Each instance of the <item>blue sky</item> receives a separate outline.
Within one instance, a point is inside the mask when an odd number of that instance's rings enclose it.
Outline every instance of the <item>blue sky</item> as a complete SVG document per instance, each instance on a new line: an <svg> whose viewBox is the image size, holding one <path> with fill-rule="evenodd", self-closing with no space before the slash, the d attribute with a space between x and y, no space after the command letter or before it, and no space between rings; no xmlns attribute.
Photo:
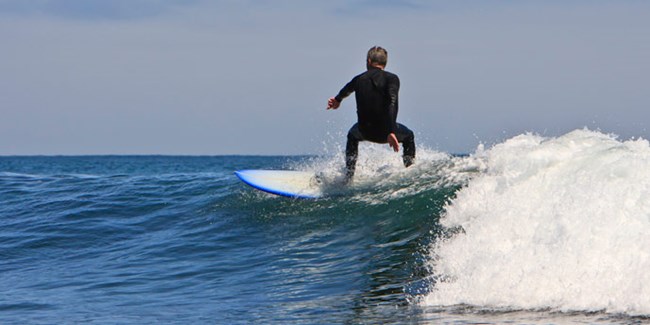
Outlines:
<svg viewBox="0 0 650 325"><path fill-rule="evenodd" d="M316 154L343 143L345 133L356 119L353 98L348 99L337 112L325 111L326 100L363 69L366 50L373 45L385 46L389 52L388 69L401 77L400 120L416 132L418 145L446 152L472 152L479 143L493 144L526 131L554 137L584 126L616 134L623 138L650 137L650 19L650 1L546 1L341 1L291 1L31 0L0 0L0 155L31 154Z"/></svg>

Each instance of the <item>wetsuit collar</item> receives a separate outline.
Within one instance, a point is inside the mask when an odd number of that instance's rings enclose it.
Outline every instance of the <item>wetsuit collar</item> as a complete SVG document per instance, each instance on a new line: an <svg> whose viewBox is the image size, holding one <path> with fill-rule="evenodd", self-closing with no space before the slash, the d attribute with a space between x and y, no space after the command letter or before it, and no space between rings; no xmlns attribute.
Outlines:
<svg viewBox="0 0 650 325"><path fill-rule="evenodd" d="M384 66L376 65L369 62L367 62L367 70L377 69L380 70L384 70L385 68Z"/></svg>

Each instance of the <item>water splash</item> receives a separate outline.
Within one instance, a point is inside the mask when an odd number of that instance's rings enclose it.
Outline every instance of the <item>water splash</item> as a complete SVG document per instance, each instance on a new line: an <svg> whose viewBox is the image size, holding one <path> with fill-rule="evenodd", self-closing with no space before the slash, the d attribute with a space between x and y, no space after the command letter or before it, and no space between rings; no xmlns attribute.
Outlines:
<svg viewBox="0 0 650 325"><path fill-rule="evenodd" d="M487 165L485 173L472 179L447 206L441 222L444 227L462 230L449 239L442 239L431 248L430 267L436 278L430 293L421 298L422 305L437 306L469 305L497 309L549 309L563 311L600 311L633 315L650 315L650 199L650 145L645 139L619 141L613 136L587 130L577 130L557 138L546 138L530 134L517 136L480 154Z"/></svg>
<svg viewBox="0 0 650 325"><path fill-rule="evenodd" d="M348 197L354 201L375 205L407 197L412 197L431 190L449 187L457 187L464 184L474 175L485 168L482 158L467 158L457 157L441 152L423 147L419 147L415 164L408 168L404 167L401 155L393 152L385 146L368 143L361 143L355 176L353 182L348 185L341 185L345 170L344 163L345 159L342 150L333 155L315 157L288 167L293 169L317 173L321 178L325 179L325 183L340 184L338 190L332 188L328 194Z"/></svg>

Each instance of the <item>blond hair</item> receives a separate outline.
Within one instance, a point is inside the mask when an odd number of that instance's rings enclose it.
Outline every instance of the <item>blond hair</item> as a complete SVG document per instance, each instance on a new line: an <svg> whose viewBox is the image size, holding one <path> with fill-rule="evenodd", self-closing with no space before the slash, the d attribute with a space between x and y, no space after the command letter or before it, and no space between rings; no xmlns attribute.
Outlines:
<svg viewBox="0 0 650 325"><path fill-rule="evenodd" d="M370 62L370 63L377 64L382 66L386 66L387 62L387 58L388 56L387 51L383 48L378 46L374 46L368 51L367 58Z"/></svg>

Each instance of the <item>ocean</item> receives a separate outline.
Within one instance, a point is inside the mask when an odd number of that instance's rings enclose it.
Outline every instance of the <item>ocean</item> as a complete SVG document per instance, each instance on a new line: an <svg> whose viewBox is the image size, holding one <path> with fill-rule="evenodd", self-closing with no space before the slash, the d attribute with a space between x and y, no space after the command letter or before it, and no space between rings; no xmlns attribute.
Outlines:
<svg viewBox="0 0 650 325"><path fill-rule="evenodd" d="M56 156L0 157L0 324L360 324L636 324L650 323L650 147L644 139L623 140L596 131L577 130L555 138L525 133L486 148L482 145L469 155L453 155L419 147L417 164L405 170L398 155L381 146L362 143L357 175L351 186L339 188L322 199L308 200L291 199L260 192L239 181L232 173L242 169L287 169L311 171L334 177L343 171L342 153L318 156Z"/></svg>

